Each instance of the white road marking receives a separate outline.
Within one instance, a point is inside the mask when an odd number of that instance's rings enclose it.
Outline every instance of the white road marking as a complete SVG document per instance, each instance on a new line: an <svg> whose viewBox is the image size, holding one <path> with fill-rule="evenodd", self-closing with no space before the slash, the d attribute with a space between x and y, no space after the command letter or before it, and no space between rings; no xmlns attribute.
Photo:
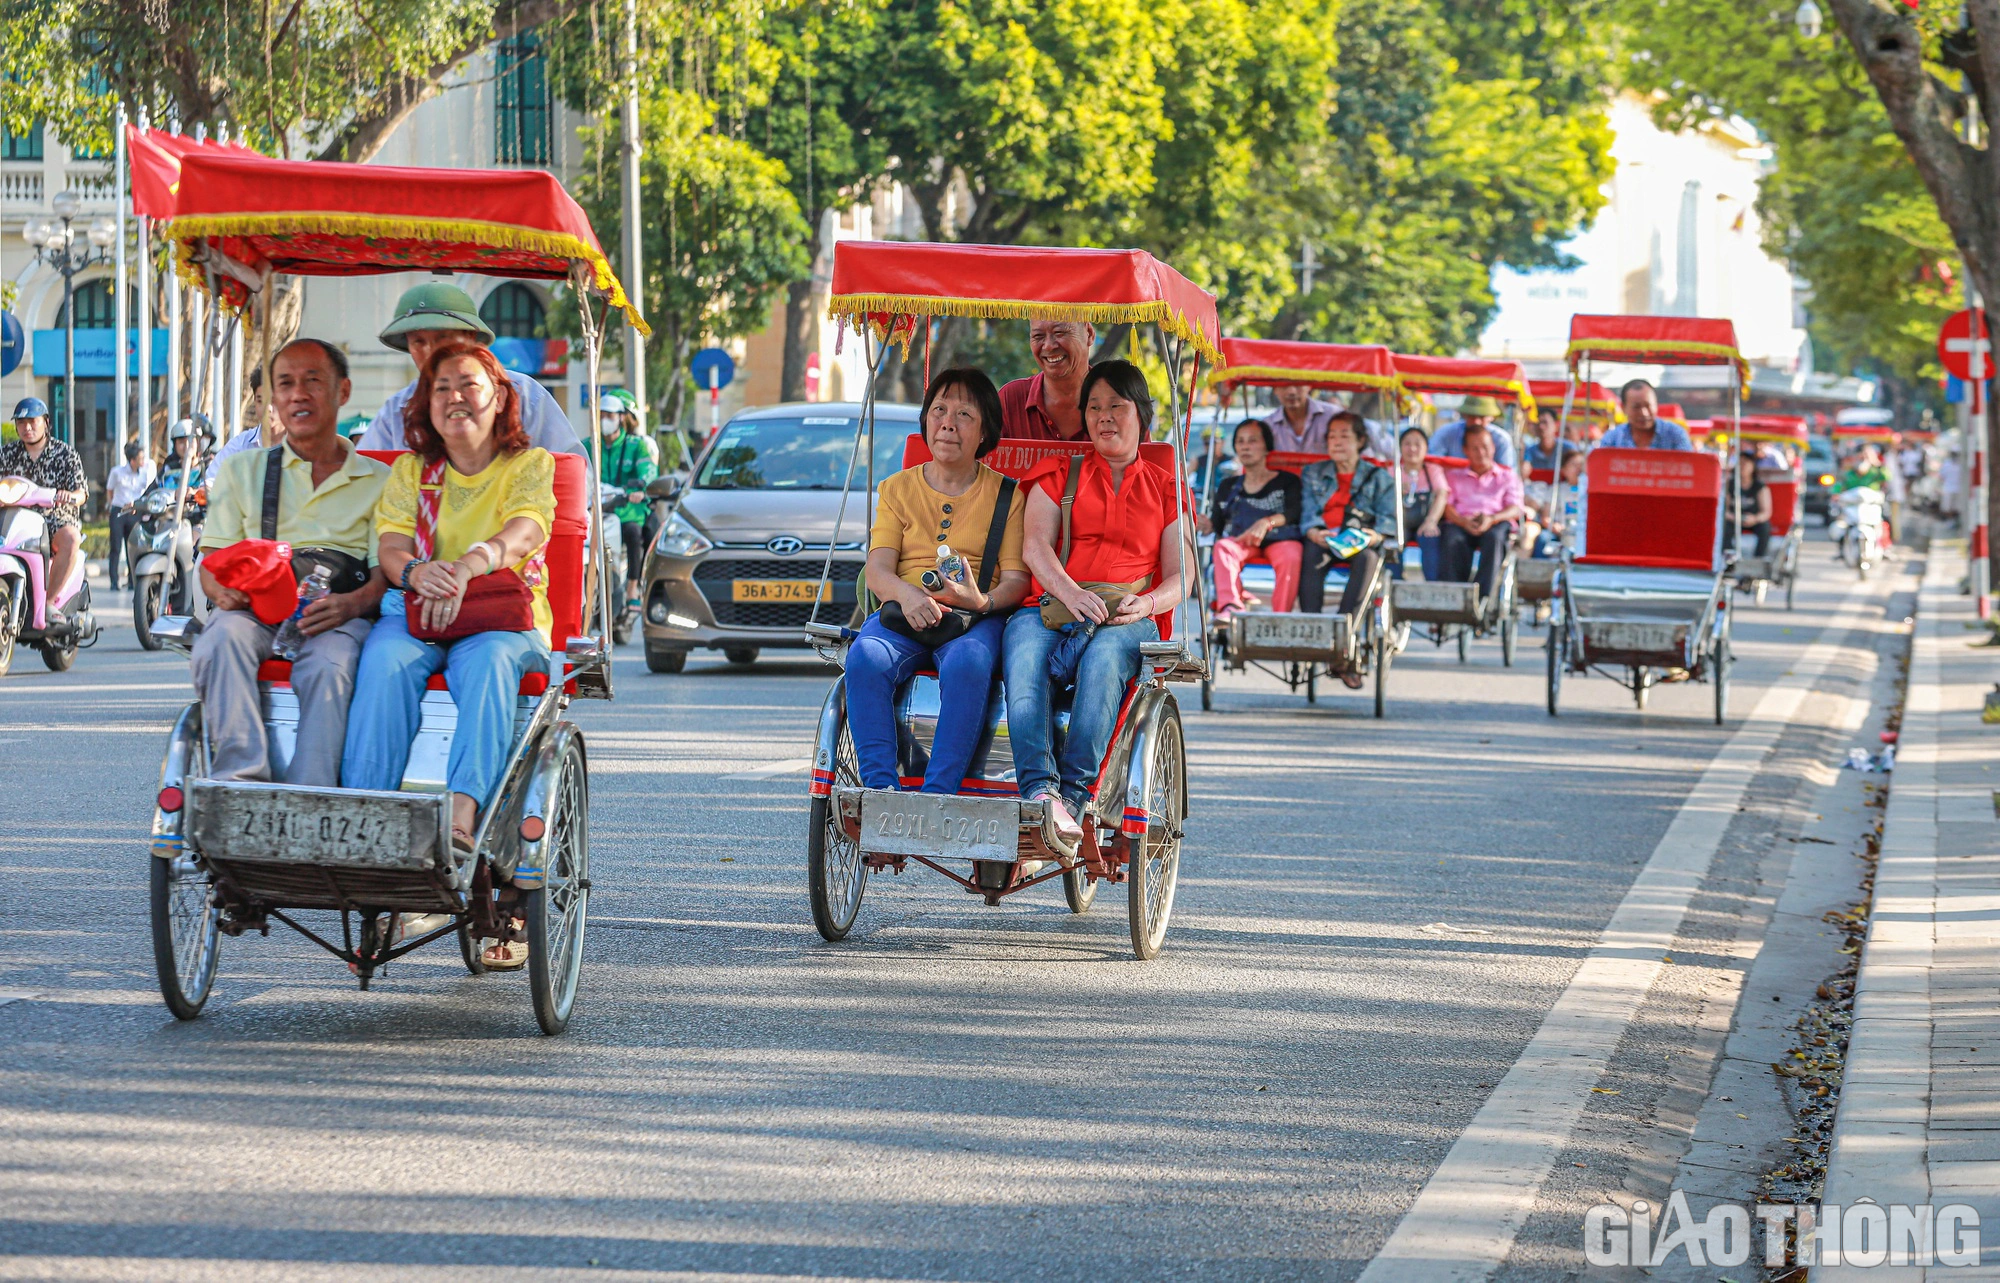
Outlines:
<svg viewBox="0 0 2000 1283"><path fill-rule="evenodd" d="M1864 605L1876 604L1866 584L1856 582L1834 617L1786 674L1765 691L1757 706L1707 766L1585 961L1522 1053L1463 1132L1361 1278L1359 1283L1471 1283L1488 1279L1503 1263L1627 1026L1636 1017L1751 780L1818 678L1839 652L1838 639L1861 621Z"/></svg>
<svg viewBox="0 0 2000 1283"><path fill-rule="evenodd" d="M764 780L808 770L812 764L812 758L797 758L784 760L748 771L726 775L719 778L726 780Z"/></svg>

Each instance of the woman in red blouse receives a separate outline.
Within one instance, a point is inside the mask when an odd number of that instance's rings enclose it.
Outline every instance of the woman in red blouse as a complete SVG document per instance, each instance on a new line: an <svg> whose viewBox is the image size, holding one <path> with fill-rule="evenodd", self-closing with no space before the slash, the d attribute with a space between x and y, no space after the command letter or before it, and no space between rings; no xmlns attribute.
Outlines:
<svg viewBox="0 0 2000 1283"><path fill-rule="evenodd" d="M1044 835L1059 849L1072 850L1083 834L1075 815L1087 805L1122 706L1126 686L1139 671L1141 644L1160 639L1155 616L1171 612L1184 597L1181 491L1172 473L1139 457L1153 420L1153 405L1142 373L1127 361L1108 361L1091 368L1081 387L1080 403L1093 451L1078 457L1050 459L1028 475L1024 557L1034 578L1029 601L1041 605L1016 612L1006 627L1003 656L1009 732L1021 797L1045 800ZM1074 683L1070 727L1057 757L1054 721L1055 694ZM1067 541L1061 516L1066 493L1072 497Z"/></svg>

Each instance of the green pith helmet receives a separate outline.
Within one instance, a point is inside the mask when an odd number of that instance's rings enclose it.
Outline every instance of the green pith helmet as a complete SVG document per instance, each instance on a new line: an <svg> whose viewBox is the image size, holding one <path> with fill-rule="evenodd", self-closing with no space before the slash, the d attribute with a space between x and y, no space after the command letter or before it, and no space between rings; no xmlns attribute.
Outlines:
<svg viewBox="0 0 2000 1283"><path fill-rule="evenodd" d="M637 404L635 398L624 388L608 388L603 391L601 399L601 412L637 415Z"/></svg>
<svg viewBox="0 0 2000 1283"><path fill-rule="evenodd" d="M462 330L476 333L481 343L490 343L496 336L479 316L474 302L466 292L449 282L431 281L413 287L403 293L396 304L395 316L377 337L387 346L400 351L408 351L407 333L424 330Z"/></svg>

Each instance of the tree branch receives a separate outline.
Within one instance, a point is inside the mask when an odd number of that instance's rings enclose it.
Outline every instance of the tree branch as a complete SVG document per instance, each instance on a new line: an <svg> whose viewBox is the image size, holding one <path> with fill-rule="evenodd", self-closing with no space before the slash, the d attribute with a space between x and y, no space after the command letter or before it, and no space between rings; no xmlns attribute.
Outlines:
<svg viewBox="0 0 2000 1283"><path fill-rule="evenodd" d="M378 153L392 133L423 103L438 94L443 79L462 61L489 44L563 18L583 8L587 0L509 0L497 9L489 32L470 39L420 72L397 77L382 86L363 109L323 148L316 159L366 162Z"/></svg>

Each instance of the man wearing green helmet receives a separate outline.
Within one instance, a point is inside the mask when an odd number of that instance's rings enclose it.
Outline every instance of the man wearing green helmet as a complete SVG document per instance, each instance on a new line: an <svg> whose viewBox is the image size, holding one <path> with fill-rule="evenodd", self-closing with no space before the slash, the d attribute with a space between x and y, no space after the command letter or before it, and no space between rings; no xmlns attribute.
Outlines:
<svg viewBox="0 0 2000 1283"><path fill-rule="evenodd" d="M438 348L451 343L488 345L495 335L479 316L472 298L463 290L446 280L432 280L408 289L398 300L395 316L378 336L386 346L408 353L420 370ZM561 407L539 381L517 371L507 371L520 400L522 422L532 445L557 453L585 454L584 449ZM363 450L397 450L406 448L403 417L417 383L413 383L388 397L356 445Z"/></svg>

